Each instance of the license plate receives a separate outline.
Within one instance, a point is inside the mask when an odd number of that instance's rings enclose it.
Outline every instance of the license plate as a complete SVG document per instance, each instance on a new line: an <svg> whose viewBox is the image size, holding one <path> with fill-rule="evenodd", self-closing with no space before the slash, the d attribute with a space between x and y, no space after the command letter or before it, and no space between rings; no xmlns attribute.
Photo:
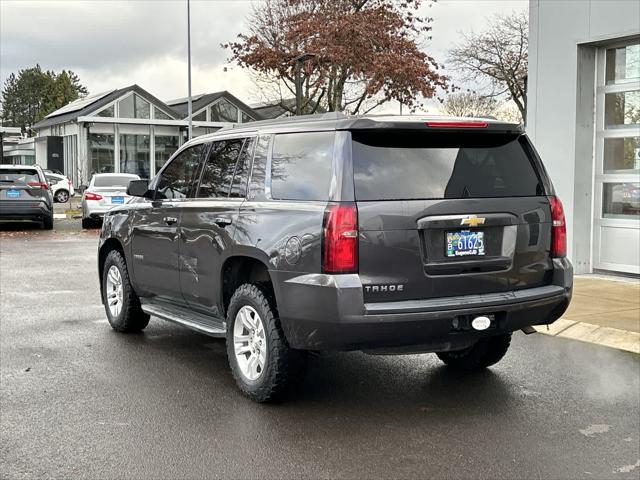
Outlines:
<svg viewBox="0 0 640 480"><path fill-rule="evenodd" d="M111 197L111 203L114 204L123 204L124 202L124 197L118 196L113 196L115 197Z"/></svg>
<svg viewBox="0 0 640 480"><path fill-rule="evenodd" d="M9 198L19 198L20 196L20 191L15 189L11 189L6 191L6 197Z"/></svg>
<svg viewBox="0 0 640 480"><path fill-rule="evenodd" d="M446 256L449 257L472 256L478 256L485 255L484 242L484 232L479 232L463 230L464 231L450 232L446 232Z"/></svg>

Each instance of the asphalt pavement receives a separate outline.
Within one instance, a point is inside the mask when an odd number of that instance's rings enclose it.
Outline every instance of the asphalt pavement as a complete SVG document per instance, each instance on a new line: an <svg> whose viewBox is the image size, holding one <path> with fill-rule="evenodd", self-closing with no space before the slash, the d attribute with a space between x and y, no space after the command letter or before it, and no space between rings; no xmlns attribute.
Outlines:
<svg viewBox="0 0 640 480"><path fill-rule="evenodd" d="M154 318L143 334L116 334L107 324L99 296L96 261L97 231L79 232L78 221L60 220L52 232L15 228L0 232L0 478L315 478L640 478L640 355L557 337L517 333L504 361L482 374L460 374L443 367L434 355L370 356L360 353L312 356L306 378L287 401L276 405L258 405L243 397L236 388L226 361L224 342Z"/></svg>

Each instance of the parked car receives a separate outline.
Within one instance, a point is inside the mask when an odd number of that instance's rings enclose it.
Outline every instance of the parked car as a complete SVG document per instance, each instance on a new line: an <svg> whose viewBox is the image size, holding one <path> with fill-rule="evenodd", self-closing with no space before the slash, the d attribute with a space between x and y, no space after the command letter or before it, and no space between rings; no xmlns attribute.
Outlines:
<svg viewBox="0 0 640 480"><path fill-rule="evenodd" d="M98 223L108 210L117 205L122 205L126 204L131 200L131 196L126 192L130 181L140 179L139 175L121 173L94 174L88 186L83 192L81 204L82 216L82 228L90 228Z"/></svg>
<svg viewBox="0 0 640 480"><path fill-rule="evenodd" d="M53 198L43 171L40 166L6 165L0 165L0 221L22 221L37 222L41 224L43 228L49 230L53 228Z"/></svg>
<svg viewBox="0 0 640 480"><path fill-rule="evenodd" d="M69 198L74 196L75 192L73 184L70 179L63 175L48 172L44 172L50 187L55 202L64 203L68 202Z"/></svg>
<svg viewBox="0 0 640 480"><path fill-rule="evenodd" d="M199 137L182 146L152 181L131 181L128 192L139 200L107 211L100 236L98 256L102 298L110 325L118 332L141 331L153 315L215 337L226 337L228 361L240 390L259 403L279 397L304 369L305 352L360 350L374 354L435 352L447 366L478 371L496 363L507 353L513 331L533 332L532 325L552 324L566 310L572 294L572 267L567 258L563 207L530 140L518 125L480 119L324 115L259 122Z"/></svg>

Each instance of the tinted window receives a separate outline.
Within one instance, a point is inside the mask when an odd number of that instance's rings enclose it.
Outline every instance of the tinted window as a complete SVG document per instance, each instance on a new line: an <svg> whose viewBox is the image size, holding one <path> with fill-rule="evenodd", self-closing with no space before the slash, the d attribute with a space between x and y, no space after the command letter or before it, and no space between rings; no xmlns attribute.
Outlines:
<svg viewBox="0 0 640 480"><path fill-rule="evenodd" d="M228 197L231 183L233 177L238 157L243 144L243 139L230 140L215 142L212 147L207 161L204 166L197 195L198 198L205 198Z"/></svg>
<svg viewBox="0 0 640 480"><path fill-rule="evenodd" d="M268 135L259 137L256 146L250 176L251 176L248 195L248 199L255 199L257 196L260 200L264 198L265 190L266 165L271 136Z"/></svg>
<svg viewBox="0 0 640 480"><path fill-rule="evenodd" d="M307 133L276 135L273 148L271 178L271 184L272 198L277 199L308 200L328 200L332 166L334 138L334 132L311 132Z"/></svg>
<svg viewBox="0 0 640 480"><path fill-rule="evenodd" d="M0 183L5 184L9 184L26 185L31 182L40 182L37 170L29 169L0 169Z"/></svg>
<svg viewBox="0 0 640 480"><path fill-rule="evenodd" d="M108 176L98 176L94 177L93 186L96 187L127 187L130 181L134 179L138 179L140 177L126 176L110 175Z"/></svg>
<svg viewBox="0 0 640 480"><path fill-rule="evenodd" d="M248 138L245 142L237 164L231 187L230 197L244 198L247 193L247 184L251 161L251 157L253 153L255 141L255 138Z"/></svg>
<svg viewBox="0 0 640 480"><path fill-rule="evenodd" d="M188 197L192 184L193 174L199 163L203 146L201 145L196 145L185 150L172 160L163 171L157 185L155 199L176 199Z"/></svg>
<svg viewBox="0 0 640 480"><path fill-rule="evenodd" d="M366 200L469 198L525 196L542 195L544 191L525 148L526 139L522 134L470 133L453 132L444 134L424 133L352 132L353 144L354 180L357 200Z"/></svg>

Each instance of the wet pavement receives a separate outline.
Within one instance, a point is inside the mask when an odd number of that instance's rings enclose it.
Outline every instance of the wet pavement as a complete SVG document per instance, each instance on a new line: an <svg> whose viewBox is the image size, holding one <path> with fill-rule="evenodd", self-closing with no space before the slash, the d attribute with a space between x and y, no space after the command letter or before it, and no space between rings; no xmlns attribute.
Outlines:
<svg viewBox="0 0 640 480"><path fill-rule="evenodd" d="M312 356L305 380L285 403L259 406L239 395L227 366L224 343L154 318L143 334L123 335L110 330L99 298L96 259L97 230L81 232L78 220L59 220L53 232L18 227L0 232L0 478L66 477L99 478L520 478L638 478L640 474L640 355L556 337L516 333L512 348L502 362L480 375L458 374L442 366L434 355L375 356L358 353Z"/></svg>

